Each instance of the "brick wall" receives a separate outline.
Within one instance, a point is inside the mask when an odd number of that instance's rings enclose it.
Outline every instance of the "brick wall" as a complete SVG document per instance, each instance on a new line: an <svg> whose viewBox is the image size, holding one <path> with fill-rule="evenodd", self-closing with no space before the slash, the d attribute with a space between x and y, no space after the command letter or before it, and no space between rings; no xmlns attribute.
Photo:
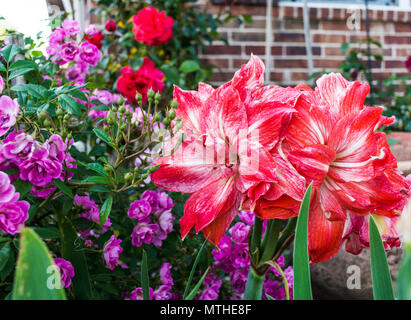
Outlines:
<svg viewBox="0 0 411 320"><path fill-rule="evenodd" d="M254 22L238 25L233 19L220 29L228 41L228 47L223 43L213 43L205 51L200 53L201 59L216 66L212 82L218 84L229 80L237 69L248 60L251 53L256 54L265 61L265 36L266 10L265 6L251 6L231 5L232 14L247 14L252 16ZM302 12L302 7L280 6L273 8L272 22L273 42L271 49L271 64L270 81L284 85L293 85L307 79L308 75ZM349 30L346 23L347 19L351 14L346 9L318 8L310 8L312 50L313 54L314 71L329 70L336 70L339 64L343 61L344 57L340 49L342 43L356 39L366 39L365 22L365 10L361 10L362 17L360 30ZM369 10L371 37L381 43L384 48L373 51L384 56L384 62L374 61L373 66L374 78L384 78L393 73L404 74L408 71L404 68L404 62L411 53L411 11L373 10ZM208 6L208 11L217 13L222 7L216 5Z"/></svg>

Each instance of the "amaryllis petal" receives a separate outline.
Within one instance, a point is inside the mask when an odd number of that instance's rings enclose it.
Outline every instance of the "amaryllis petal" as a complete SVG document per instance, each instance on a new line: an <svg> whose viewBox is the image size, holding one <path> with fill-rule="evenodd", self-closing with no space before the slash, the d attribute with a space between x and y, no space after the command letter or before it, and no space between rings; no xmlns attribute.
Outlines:
<svg viewBox="0 0 411 320"><path fill-rule="evenodd" d="M308 236L308 242L310 259L312 263L317 263L331 258L338 253L342 243L342 238L345 224L345 220L335 220L331 221L328 219L326 214L321 207L317 194L314 195L311 201L310 211L308 227L309 231Z"/></svg>
<svg viewBox="0 0 411 320"><path fill-rule="evenodd" d="M293 151L288 155L288 159L292 165L296 168L298 172L308 179L307 182L314 181L314 185L318 185L322 183L323 179L327 176L330 163L335 159L336 154L334 150L325 145L319 144L307 146L298 150Z"/></svg>
<svg viewBox="0 0 411 320"><path fill-rule="evenodd" d="M340 104L341 100L345 97L347 88L349 83L341 74L331 73L323 76L316 81L317 86L315 90L323 102L333 111L340 114Z"/></svg>
<svg viewBox="0 0 411 320"><path fill-rule="evenodd" d="M234 76L232 82L232 86L238 90L242 101L247 101L250 96L250 92L255 90L262 86L264 82L264 71L265 67L263 62L256 56L252 55L248 63L242 66L241 70L237 71Z"/></svg>
<svg viewBox="0 0 411 320"><path fill-rule="evenodd" d="M263 198L257 201L256 205L254 209L255 214L262 219L288 219L297 216L301 201L298 201L286 195L284 195L279 198L275 200L267 200Z"/></svg>
<svg viewBox="0 0 411 320"><path fill-rule="evenodd" d="M211 183L190 196L190 197L186 202L184 208L184 215L180 221L181 227L181 236L184 238L188 233L192 227L195 227L196 232L200 232L206 227L219 217L230 212L231 210L238 202L239 193L235 188L235 179L230 177L226 179L220 179Z"/></svg>

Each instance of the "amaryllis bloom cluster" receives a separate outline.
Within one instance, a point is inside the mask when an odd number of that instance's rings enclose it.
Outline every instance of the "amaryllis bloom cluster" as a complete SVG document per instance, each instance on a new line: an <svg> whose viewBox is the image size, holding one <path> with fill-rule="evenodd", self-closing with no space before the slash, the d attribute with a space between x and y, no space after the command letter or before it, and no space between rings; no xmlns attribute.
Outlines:
<svg viewBox="0 0 411 320"><path fill-rule="evenodd" d="M55 264L59 269L61 279L61 283L63 288L66 288L70 286L72 282L72 279L75 275L74 268L70 261L66 260L62 258L55 258L54 261Z"/></svg>
<svg viewBox="0 0 411 320"><path fill-rule="evenodd" d="M164 75L159 69L155 68L155 65L153 61L146 57L145 57L142 64L136 72L130 66L126 66L121 69L121 76L117 80L117 89L120 93L126 97L128 101L132 102L136 102L136 92L140 93L142 96L142 101L144 104L147 100L147 93L149 89L153 90L160 93L163 91L165 85L163 81Z"/></svg>
<svg viewBox="0 0 411 320"><path fill-rule="evenodd" d="M174 23L173 17L168 17L164 11L160 12L154 7L149 6L137 12L139 13L132 17L133 26L132 30L134 34L137 41L143 42L149 45L156 46L166 43L173 37L173 32L172 28Z"/></svg>
<svg viewBox="0 0 411 320"><path fill-rule="evenodd" d="M156 246L161 246L162 242L173 229L173 225L174 217L171 212L174 204L171 198L162 190L155 191L151 190L145 190L142 194L140 199L131 203L128 212L129 219L138 220L131 235L132 243L135 246L140 247L143 243L148 244L152 243Z"/></svg>
<svg viewBox="0 0 411 320"><path fill-rule="evenodd" d="M231 281L233 299L242 299L245 289L250 265L250 261L248 253L248 244L247 237L250 229L254 223L254 213L247 211L240 211L238 215L241 220L229 229L228 234L223 236L220 242L212 252L215 261L213 267L218 270L219 269L228 274ZM272 268L265 276L263 287L263 298L266 299L266 294L279 300L284 300L286 296L282 278L280 273L276 269ZM290 297L292 298L293 271L290 266L284 270L289 287ZM284 267L284 257L280 256L276 263L282 268ZM264 235L266 225L264 223L263 228ZM214 298L216 299L218 295L218 290Z"/></svg>
<svg viewBox="0 0 411 320"><path fill-rule="evenodd" d="M104 254L104 259L108 268L112 270L118 265L119 261L119 255L122 253L123 249L120 245L122 241L123 240L117 239L116 235L112 235L109 240L105 245L103 250Z"/></svg>
<svg viewBox="0 0 411 320"><path fill-rule="evenodd" d="M28 218L28 211L30 206L28 202L19 200L20 194L16 192L14 187L11 183L9 176L4 172L0 171L0 230L5 233L10 234L15 234L19 231L19 227L23 227L25 222Z"/></svg>
<svg viewBox="0 0 411 320"><path fill-rule="evenodd" d="M65 74L66 78L70 81L74 81L78 84L83 84L85 80L85 76L90 73L89 66L96 66L101 59L102 54L96 44L91 41L82 41L80 44L75 40L80 31L79 25L77 21L72 21L67 19L62 22L62 27L55 29L50 36L49 41L49 46L45 49L53 61L61 65L65 65L70 63L66 69ZM94 38L98 35L95 28L88 25L86 37Z"/></svg>
<svg viewBox="0 0 411 320"><path fill-rule="evenodd" d="M363 105L370 86L357 81L349 82L339 74L324 75L317 82L317 86L314 91L306 85L300 85L295 88L282 88L274 85L263 86L264 65L259 58L252 56L249 62L236 73L231 81L215 89L203 83L199 84L198 91L184 91L175 86L174 97L179 104L176 113L183 122L182 132L174 137L165 147L165 154L170 154L184 134L184 140L172 155L156 159L154 163L160 167L151 177L154 184L167 190L192 194L184 206L184 215L180 221L182 238L186 236L193 227L215 245L219 243L240 208L252 211L262 219L287 219L297 216L302 198L309 183L313 184L309 224L309 240L310 258L313 263L328 259L337 253L342 245L344 238L352 240L354 236L344 235L344 229L351 221L350 215L365 217L371 214L388 218L376 220L381 229L387 231L387 247L398 245L391 227L393 218L402 212L411 185L397 169L397 163L389 149L385 133L378 131L381 126L392 124L395 119L382 116L382 107L370 107Z"/></svg>
<svg viewBox="0 0 411 320"><path fill-rule="evenodd" d="M19 110L19 104L17 103L17 99L12 100L9 96L4 95L0 97L0 137L6 134L9 130L16 122L16 118L18 114ZM1 82L0 85L1 87ZM2 91L1 89L0 92Z"/></svg>
<svg viewBox="0 0 411 320"><path fill-rule="evenodd" d="M42 145L36 141L32 136L20 131L12 131L4 140L0 141L0 169L3 170L14 168L18 169L19 173L13 179L19 178L25 181L29 181L32 185L31 193L35 196L45 198L56 189L52 180L57 179L64 181L72 179L73 173L65 170L65 168L76 168L75 161L67 151L68 147L72 142L68 141L64 142L60 136L56 134L51 135Z"/></svg>
<svg viewBox="0 0 411 320"><path fill-rule="evenodd" d="M171 294L172 286L175 284L171 275L171 267L170 263L163 263L161 267L159 272L161 285L155 290L149 287L149 292L150 300L174 300L178 298L180 294L172 293ZM142 288L138 287L132 291L128 297L129 300L143 300L143 295Z"/></svg>

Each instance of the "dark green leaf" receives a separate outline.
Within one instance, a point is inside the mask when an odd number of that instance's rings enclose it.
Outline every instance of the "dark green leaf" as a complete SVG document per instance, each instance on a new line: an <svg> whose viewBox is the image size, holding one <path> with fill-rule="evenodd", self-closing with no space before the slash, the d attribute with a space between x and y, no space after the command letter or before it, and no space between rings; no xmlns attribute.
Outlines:
<svg viewBox="0 0 411 320"><path fill-rule="evenodd" d="M110 181L108 177L98 176L92 176L83 180L82 182L93 182L101 184L110 184Z"/></svg>
<svg viewBox="0 0 411 320"><path fill-rule="evenodd" d="M202 276L193 289L187 296L185 299L186 300L192 300L196 295L206 276L208 274L209 268L207 268L207 269Z"/></svg>
<svg viewBox="0 0 411 320"><path fill-rule="evenodd" d="M148 270L147 259L147 255L145 250L143 249L142 257L141 270L141 281L143 297L144 300L150 300L149 283Z"/></svg>
<svg viewBox="0 0 411 320"><path fill-rule="evenodd" d="M19 53L21 49L17 46L13 44L10 44L2 49L0 52L6 62L9 63L13 60L15 56Z"/></svg>
<svg viewBox="0 0 411 320"><path fill-rule="evenodd" d="M308 224L310 204L310 200L312 184L310 184L306 192L301 205L297 221L294 245L294 256L293 260L294 278L294 300L311 300L313 299L312 295L309 262L308 247Z"/></svg>
<svg viewBox="0 0 411 320"><path fill-rule="evenodd" d="M9 76L9 80L11 80L17 77L25 74L35 69L33 68L26 68L22 69L19 69L11 73L10 78Z"/></svg>
<svg viewBox="0 0 411 320"><path fill-rule="evenodd" d="M404 246L404 257L401 263L398 274L397 280L398 290L397 289L398 295L398 300L411 300L411 246L408 242Z"/></svg>
<svg viewBox="0 0 411 320"><path fill-rule="evenodd" d="M192 60L185 60L180 67L180 71L187 73L193 72L198 70L200 69L199 65L196 61Z"/></svg>
<svg viewBox="0 0 411 320"><path fill-rule="evenodd" d="M54 182L57 188L61 191L66 195L71 198L73 198L73 194L71 189L65 184L61 180L57 179L55 179Z"/></svg>
<svg viewBox="0 0 411 320"><path fill-rule="evenodd" d="M26 194L32 189L32 185L30 182L19 179L17 179L13 184L17 192L19 192L20 196L20 199L23 199Z"/></svg>
<svg viewBox="0 0 411 320"><path fill-rule="evenodd" d="M195 273L196 268L199 261L204 248L206 244L207 240L205 240L200 248L199 252L198 252L192 268L187 282L183 296L183 299L185 299L187 295L188 294L192 279Z"/></svg>
<svg viewBox="0 0 411 320"><path fill-rule="evenodd" d="M81 116L81 110L85 108L84 106L77 101L75 100L71 97L65 94L63 94L58 97L58 101L63 109L69 112L74 115Z"/></svg>
<svg viewBox="0 0 411 320"><path fill-rule="evenodd" d="M95 128L93 130L97 137L99 138L108 144L113 147L115 147L115 145L111 140L107 133L102 130Z"/></svg>
<svg viewBox="0 0 411 320"><path fill-rule="evenodd" d="M37 69L38 67L38 66L35 62L27 60L18 60L9 67L9 71L11 71L21 69Z"/></svg>
<svg viewBox="0 0 411 320"><path fill-rule="evenodd" d="M109 196L105 201L102 206L100 212L99 218L100 226L103 226L107 219L110 214L113 202L113 197L111 196Z"/></svg>
<svg viewBox="0 0 411 320"><path fill-rule="evenodd" d="M374 296L374 300L394 300L394 294L393 290L391 277L384 247L378 228L372 215L370 215L369 222L370 253L371 263L371 269L373 289Z"/></svg>
<svg viewBox="0 0 411 320"><path fill-rule="evenodd" d="M9 242L3 242L5 243L0 243L0 272L4 268L7 263L11 251L10 244Z"/></svg>

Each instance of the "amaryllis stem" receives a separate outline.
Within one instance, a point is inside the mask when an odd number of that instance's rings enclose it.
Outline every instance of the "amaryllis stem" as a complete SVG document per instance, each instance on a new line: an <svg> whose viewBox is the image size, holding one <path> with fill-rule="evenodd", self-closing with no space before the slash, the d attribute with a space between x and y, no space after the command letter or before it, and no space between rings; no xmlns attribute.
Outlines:
<svg viewBox="0 0 411 320"><path fill-rule="evenodd" d="M260 261L261 263L265 263L264 262L272 259L275 253L278 239L279 235L282 225L282 221L278 219L275 219L271 221L267 227L266 236L264 237L266 241L264 241L262 247L261 246L262 255Z"/></svg>
<svg viewBox="0 0 411 320"><path fill-rule="evenodd" d="M258 263L259 258L261 254L260 249L261 238L262 230L262 220L256 216L255 217L255 221L253 226L250 244L249 248L251 257L256 266Z"/></svg>
<svg viewBox="0 0 411 320"><path fill-rule="evenodd" d="M250 267L244 295L244 300L261 300L262 298L262 290L264 278L264 276L260 276L256 274L254 270Z"/></svg>

